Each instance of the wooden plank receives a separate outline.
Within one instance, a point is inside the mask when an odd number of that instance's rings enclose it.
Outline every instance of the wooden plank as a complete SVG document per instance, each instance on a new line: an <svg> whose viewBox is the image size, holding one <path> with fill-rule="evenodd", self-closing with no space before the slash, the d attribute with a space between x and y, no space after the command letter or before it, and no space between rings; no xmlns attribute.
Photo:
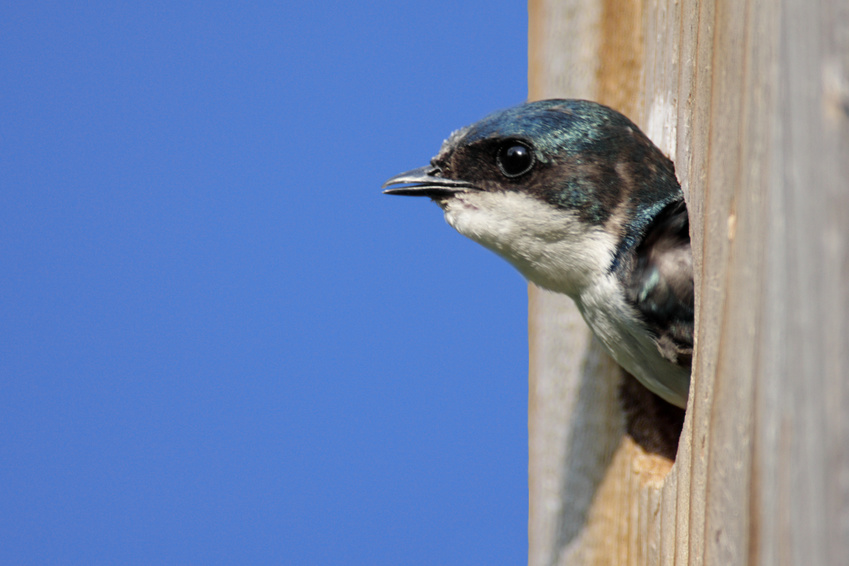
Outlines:
<svg viewBox="0 0 849 566"><path fill-rule="evenodd" d="M769 175L764 255L763 328L756 343L760 352L755 413L755 513L758 519L753 559L761 563L849 564L849 422L845 408L849 399L849 284L849 57L849 5L837 0L814 5L782 1L775 60L777 69L773 117L775 124L769 139Z"/></svg>
<svg viewBox="0 0 849 566"><path fill-rule="evenodd" d="M747 0L647 0L643 2L531 0L530 6L530 98L565 97L593 98L626 112L674 159L690 211L697 280L697 351L688 413L675 465L670 469L623 437L616 406L604 384L614 378L608 361L600 355L568 300L530 288L531 367L529 564L849 564L849 310L849 4L843 0ZM606 447L595 451L588 437ZM609 425L587 417L602 415Z"/></svg>

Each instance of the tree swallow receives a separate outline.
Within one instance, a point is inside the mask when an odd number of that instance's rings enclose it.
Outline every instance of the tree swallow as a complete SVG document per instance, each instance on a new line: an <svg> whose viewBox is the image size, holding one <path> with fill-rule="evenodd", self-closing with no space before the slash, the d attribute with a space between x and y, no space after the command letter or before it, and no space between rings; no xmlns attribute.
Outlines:
<svg viewBox="0 0 849 566"><path fill-rule="evenodd" d="M502 256L537 286L571 297L594 333L616 361L656 395L681 408L687 405L693 343L694 283L687 208L671 161L625 116L603 105L584 100L543 100L500 111L451 134L429 165L397 175L384 184L386 194L429 197L441 207L448 223L462 234Z"/></svg>

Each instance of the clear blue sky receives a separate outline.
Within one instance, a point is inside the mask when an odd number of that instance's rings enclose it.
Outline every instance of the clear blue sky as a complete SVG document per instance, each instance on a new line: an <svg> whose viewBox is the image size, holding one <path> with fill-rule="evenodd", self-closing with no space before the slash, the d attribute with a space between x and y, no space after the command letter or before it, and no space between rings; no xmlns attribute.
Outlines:
<svg viewBox="0 0 849 566"><path fill-rule="evenodd" d="M525 282L508 265L447 227L437 206L423 199L382 196L379 185L395 173L426 164L450 131L526 98L527 18L525 2L291 2L287 3L157 2L6 2L0 13L0 564L177 564L396 565L523 564L527 550L527 346Z"/></svg>

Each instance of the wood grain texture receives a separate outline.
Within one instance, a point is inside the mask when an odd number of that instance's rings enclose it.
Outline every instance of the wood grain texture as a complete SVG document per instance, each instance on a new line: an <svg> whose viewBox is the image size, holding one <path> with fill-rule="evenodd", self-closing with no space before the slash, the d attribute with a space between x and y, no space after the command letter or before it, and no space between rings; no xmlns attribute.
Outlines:
<svg viewBox="0 0 849 566"><path fill-rule="evenodd" d="M622 437L623 425L616 412L616 367L593 339L574 303L566 297L541 290L529 285L529 566L548 566L558 563L561 556L566 561L587 546L585 524L596 493ZM598 67L600 5L573 0L557 2L531 0L529 4L529 82L532 99L570 95L575 98L592 98ZM562 49L551 49L558 44Z"/></svg>
<svg viewBox="0 0 849 566"><path fill-rule="evenodd" d="M530 98L591 97L627 113L673 160L688 201L697 278L696 320L697 348L689 406L675 465L646 453L623 436L619 411L609 385L615 378L609 360L597 350L569 300L530 288L530 481L529 564L849 564L849 404L849 4L843 0L719 0L530 1Z"/></svg>

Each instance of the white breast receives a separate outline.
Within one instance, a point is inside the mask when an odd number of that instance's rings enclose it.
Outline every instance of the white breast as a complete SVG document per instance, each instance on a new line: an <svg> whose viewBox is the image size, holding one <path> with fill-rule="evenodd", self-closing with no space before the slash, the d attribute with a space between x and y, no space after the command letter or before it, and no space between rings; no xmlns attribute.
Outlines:
<svg viewBox="0 0 849 566"><path fill-rule="evenodd" d="M678 366L662 356L653 338L639 320L638 315L625 300L621 287L613 274L608 274L586 289L575 301L586 322L619 365L634 376L646 387L667 401L681 407L686 407L690 376L689 370Z"/></svg>
<svg viewBox="0 0 849 566"><path fill-rule="evenodd" d="M528 279L543 288L568 295L573 298L591 329L618 363L651 390L668 401L682 407L686 405L690 373L663 358L648 331L639 321L637 313L626 303L621 287L609 269L617 243L616 237L598 228L582 223L574 212L552 206L525 193L470 191L458 194L437 203L443 208L447 222L459 232L504 257Z"/></svg>

